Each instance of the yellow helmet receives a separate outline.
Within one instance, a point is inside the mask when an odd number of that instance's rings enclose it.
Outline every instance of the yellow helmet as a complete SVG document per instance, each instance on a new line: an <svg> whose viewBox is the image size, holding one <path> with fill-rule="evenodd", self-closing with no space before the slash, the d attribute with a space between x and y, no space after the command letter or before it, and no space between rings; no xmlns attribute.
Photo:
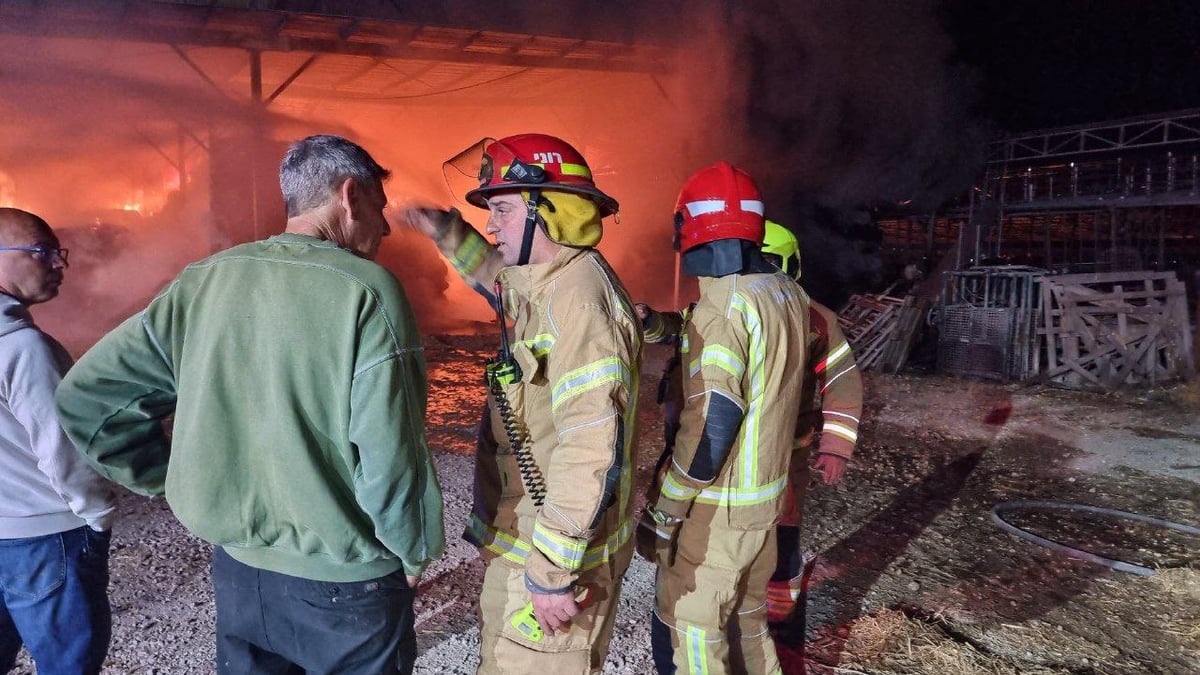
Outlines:
<svg viewBox="0 0 1200 675"><path fill-rule="evenodd" d="M787 228L771 220L766 220L764 242L761 250L764 254L777 257L780 261L778 265L782 271L799 280L801 272L798 240L794 234Z"/></svg>

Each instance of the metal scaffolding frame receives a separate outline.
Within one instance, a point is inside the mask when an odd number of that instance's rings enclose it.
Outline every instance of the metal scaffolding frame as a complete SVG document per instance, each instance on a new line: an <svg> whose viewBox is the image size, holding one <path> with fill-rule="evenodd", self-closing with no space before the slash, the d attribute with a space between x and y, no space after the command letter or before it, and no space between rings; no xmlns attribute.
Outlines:
<svg viewBox="0 0 1200 675"><path fill-rule="evenodd" d="M1045 160L1091 154L1187 144L1194 145L1200 144L1200 108L1177 112L1139 117L1104 123L1047 129L1011 135L992 143L989 148L988 165L996 165L1033 160Z"/></svg>

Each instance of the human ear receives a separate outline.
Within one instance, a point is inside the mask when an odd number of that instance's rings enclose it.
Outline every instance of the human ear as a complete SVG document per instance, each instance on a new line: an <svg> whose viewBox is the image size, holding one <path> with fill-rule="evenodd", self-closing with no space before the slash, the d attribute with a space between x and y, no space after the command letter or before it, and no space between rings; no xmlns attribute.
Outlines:
<svg viewBox="0 0 1200 675"><path fill-rule="evenodd" d="M339 185L338 192L339 206L347 222L353 221L357 213L357 205L358 193L360 188L357 183L353 178L347 178Z"/></svg>

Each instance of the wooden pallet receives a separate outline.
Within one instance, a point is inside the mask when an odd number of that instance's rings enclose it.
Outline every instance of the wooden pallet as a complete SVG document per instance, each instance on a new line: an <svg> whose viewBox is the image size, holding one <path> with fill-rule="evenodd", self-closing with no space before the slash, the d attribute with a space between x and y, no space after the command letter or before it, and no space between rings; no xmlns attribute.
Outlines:
<svg viewBox="0 0 1200 675"><path fill-rule="evenodd" d="M1185 286L1170 272L1120 272L1116 273L1049 276L1041 279L1043 325L1039 332L1046 353L1039 379L1072 388L1108 391L1124 386L1153 384L1195 375L1191 330L1187 315Z"/></svg>
<svg viewBox="0 0 1200 675"><path fill-rule="evenodd" d="M880 360L897 325L897 318L905 300L885 295L856 295L851 296L847 303L839 313L839 324L852 348L859 368L867 370L875 366Z"/></svg>

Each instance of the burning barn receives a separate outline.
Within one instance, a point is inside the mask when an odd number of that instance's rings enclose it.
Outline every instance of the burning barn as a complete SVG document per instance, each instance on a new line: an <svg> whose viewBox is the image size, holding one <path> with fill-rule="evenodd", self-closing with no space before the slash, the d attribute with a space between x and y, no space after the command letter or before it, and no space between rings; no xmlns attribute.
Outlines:
<svg viewBox="0 0 1200 675"><path fill-rule="evenodd" d="M89 326L80 326L77 310L84 288L68 289L60 311L76 316L45 316L50 328L77 350L142 301L185 263L222 247L271 234L282 226L283 210L276 179L278 159L287 140L323 130L359 138L392 170L391 196L459 206L442 172L442 163L481 138L538 129L574 140L591 159L598 181L622 200L621 227L637 232L638 247L627 237L605 237L606 253L621 268L643 270L647 288L670 287L669 213L681 178L719 148L692 143L708 114L694 101L682 107L683 93L697 74L682 61L680 46L573 2L554 12L473 12L479 3L293 2L206 0L104 2L3 0L0 4L0 41L6 56L0 71L0 203L30 209L93 244L109 241L113 246L97 252L86 304L113 308ZM489 315L482 305L452 302L470 296L425 240L399 233L386 243L380 260L403 278L431 330L446 330ZM718 77L720 43L711 46L705 76Z"/></svg>
<svg viewBox="0 0 1200 675"><path fill-rule="evenodd" d="M620 236L606 237L602 247L640 299L663 305L673 298L669 215L681 180L697 167L723 157L749 169L765 188L774 219L798 230L805 249L836 254L813 256L805 272L815 296L827 297L878 273L878 245L847 245L839 228L809 227L814 208L834 209L916 193L938 202L954 191L982 136L965 111L970 85L945 63L954 46L940 27L935 5L883 7L802 2L783 7L768 3L586 2L503 6L471 0L430 3L329 0L0 0L0 107L0 201L43 213L58 227L117 229L123 236L90 236L92 241L122 241L102 255L87 294L67 283L64 300L44 311L48 327L77 351L151 293L187 261L278 228L282 211L274 184L275 166L284 141L324 130L360 139L394 172L389 194L456 205L440 169L443 162L479 139L535 129L570 139L592 160L598 181L621 200ZM380 260L402 276L431 330L447 330L489 316L426 243L400 234L386 241ZM110 313L84 325L81 317L52 316L82 302ZM904 66L879 72L883 61Z"/></svg>

